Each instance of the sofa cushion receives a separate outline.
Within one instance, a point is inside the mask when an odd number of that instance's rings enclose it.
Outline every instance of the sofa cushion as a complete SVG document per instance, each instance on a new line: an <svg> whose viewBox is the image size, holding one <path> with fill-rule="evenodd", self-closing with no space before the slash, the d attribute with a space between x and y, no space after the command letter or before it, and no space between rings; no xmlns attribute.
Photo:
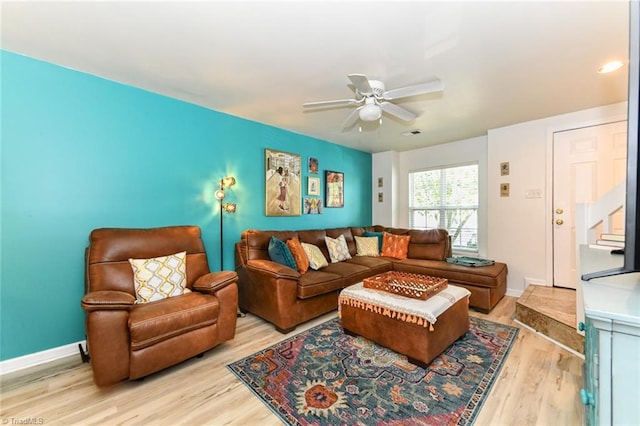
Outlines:
<svg viewBox="0 0 640 426"><path fill-rule="evenodd" d="M361 281L366 278L372 275L371 269L366 266L344 261L345 262L332 263L322 269L323 271L336 274L343 278L343 287L345 287Z"/></svg>
<svg viewBox="0 0 640 426"><path fill-rule="evenodd" d="M367 231L365 231L364 234L365 237L377 237L378 239L379 252L382 252L383 240L383 232Z"/></svg>
<svg viewBox="0 0 640 426"><path fill-rule="evenodd" d="M376 257L379 256L379 239L376 237L360 237L356 236L355 238L357 250L356 256L372 256Z"/></svg>
<svg viewBox="0 0 640 426"><path fill-rule="evenodd" d="M290 250L295 260L297 267L298 272L302 274L306 273L309 268L309 261L305 252L300 242L296 236L286 241L286 245Z"/></svg>
<svg viewBox="0 0 640 426"><path fill-rule="evenodd" d="M377 257L363 256L356 256L351 259L344 262L351 263L364 266L371 270L371 276L393 270L393 261L388 258Z"/></svg>
<svg viewBox="0 0 640 426"><path fill-rule="evenodd" d="M181 335L188 331L208 326L215 323L219 314L219 302L217 297L196 292L150 303L136 305L130 312L128 324L130 330L131 350L137 350L142 349L175 336Z"/></svg>
<svg viewBox="0 0 640 426"><path fill-rule="evenodd" d="M381 254L382 256L394 258L402 260L407 258L408 249L411 236L407 235L397 235L384 232L383 237L383 245Z"/></svg>
<svg viewBox="0 0 640 426"><path fill-rule="evenodd" d="M325 237L325 240L330 257L332 263L340 262L351 258L347 244L344 235L341 235L337 238Z"/></svg>
<svg viewBox="0 0 640 426"><path fill-rule="evenodd" d="M133 270L134 280L134 284L136 295L136 303L146 303L160 300L190 292L186 286L187 282L186 277L186 251L174 254L147 259L128 259Z"/></svg>
<svg viewBox="0 0 640 426"><path fill-rule="evenodd" d="M316 270L329 265L327 260L318 247L312 244L305 243L301 243L302 246L308 258L310 268Z"/></svg>
<svg viewBox="0 0 640 426"><path fill-rule="evenodd" d="M290 250L285 243L277 238L272 236L269 242L268 252L271 260L289 267L297 271L297 265L295 260Z"/></svg>
<svg viewBox="0 0 640 426"><path fill-rule="evenodd" d="M337 274L326 272L324 269L319 271L310 270L305 274L300 276L297 287L297 297L301 299L306 299L336 291L337 291L343 288L343 277Z"/></svg>

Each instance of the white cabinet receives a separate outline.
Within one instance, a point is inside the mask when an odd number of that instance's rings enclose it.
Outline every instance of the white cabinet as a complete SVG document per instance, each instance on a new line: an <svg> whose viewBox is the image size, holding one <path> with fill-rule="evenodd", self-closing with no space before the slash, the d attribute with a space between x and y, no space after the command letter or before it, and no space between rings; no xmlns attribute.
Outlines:
<svg viewBox="0 0 640 426"><path fill-rule="evenodd" d="M584 302L585 322L579 326L585 331L585 362L581 397L585 407L585 420L587 425L640 425L640 273L634 273L594 279L581 282ZM611 255L608 251L580 246L580 262L582 273L586 273L619 267L622 263L622 255Z"/></svg>

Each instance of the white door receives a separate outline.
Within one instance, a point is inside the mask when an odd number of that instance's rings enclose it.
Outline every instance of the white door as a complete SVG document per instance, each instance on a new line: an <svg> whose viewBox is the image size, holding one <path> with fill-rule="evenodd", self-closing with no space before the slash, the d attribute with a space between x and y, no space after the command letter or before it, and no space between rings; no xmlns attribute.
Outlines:
<svg viewBox="0 0 640 426"><path fill-rule="evenodd" d="M554 133L553 144L553 272L554 286L576 288L577 283L576 258L575 218L574 206L578 203L592 203L601 197L617 184L624 181L626 176L626 159L627 121L613 123ZM614 229L624 229L624 213L621 209L613 215Z"/></svg>

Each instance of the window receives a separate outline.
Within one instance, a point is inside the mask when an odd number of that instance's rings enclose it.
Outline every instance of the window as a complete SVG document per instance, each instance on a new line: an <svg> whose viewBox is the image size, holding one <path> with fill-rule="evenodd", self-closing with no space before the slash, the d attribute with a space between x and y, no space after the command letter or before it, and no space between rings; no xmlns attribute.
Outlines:
<svg viewBox="0 0 640 426"><path fill-rule="evenodd" d="M477 252L478 248L478 164L470 164L409 173L409 193L410 227L416 229L427 229L440 228L448 231L452 239L452 248L457 251L464 250Z"/></svg>

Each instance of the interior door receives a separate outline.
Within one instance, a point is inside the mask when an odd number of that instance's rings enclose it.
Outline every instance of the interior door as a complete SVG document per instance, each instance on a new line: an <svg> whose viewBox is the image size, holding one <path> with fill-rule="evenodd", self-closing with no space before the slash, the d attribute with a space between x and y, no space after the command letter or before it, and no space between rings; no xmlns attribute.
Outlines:
<svg viewBox="0 0 640 426"><path fill-rule="evenodd" d="M612 123L554 133L553 142L553 277L555 286L575 289L577 284L575 221L574 206L578 203L592 203L605 194L617 184L624 181L626 176L626 157L627 125L626 121ZM614 227L623 230L624 226L624 212L621 210L612 216Z"/></svg>

